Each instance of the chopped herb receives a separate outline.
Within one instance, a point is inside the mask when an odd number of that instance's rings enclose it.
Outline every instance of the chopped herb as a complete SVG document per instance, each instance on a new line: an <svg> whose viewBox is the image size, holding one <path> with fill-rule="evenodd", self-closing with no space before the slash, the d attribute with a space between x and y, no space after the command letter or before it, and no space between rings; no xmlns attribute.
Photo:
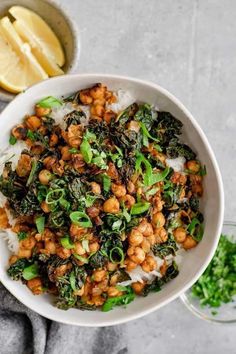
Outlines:
<svg viewBox="0 0 236 354"><path fill-rule="evenodd" d="M131 215L136 215L141 214L149 210L151 204L148 202L139 202L135 204L131 207L131 212L130 210Z"/></svg>
<svg viewBox="0 0 236 354"><path fill-rule="evenodd" d="M107 312L111 310L116 306L128 305L131 302L135 299L135 295L131 287L126 287L126 293L123 295L115 297L109 298L107 299L103 305L102 310L102 311Z"/></svg>
<svg viewBox="0 0 236 354"><path fill-rule="evenodd" d="M102 175L103 181L103 188L105 192L109 192L111 187L111 179L108 175L104 174Z"/></svg>
<svg viewBox="0 0 236 354"><path fill-rule="evenodd" d="M17 137L16 139L12 134L9 139L9 144L11 145L15 145L17 141Z"/></svg>
<svg viewBox="0 0 236 354"><path fill-rule="evenodd" d="M21 231L17 233L18 240L20 241L25 239L25 237L26 239L28 235L27 232L23 231Z"/></svg>
<svg viewBox="0 0 236 354"><path fill-rule="evenodd" d="M38 106L45 108L54 108L59 107L63 104L62 101L52 96L49 96L43 99L38 102L37 103Z"/></svg>
<svg viewBox="0 0 236 354"><path fill-rule="evenodd" d="M36 218L36 221L35 221L38 233L42 234L44 232L45 218L44 216L40 216Z"/></svg>
<svg viewBox="0 0 236 354"><path fill-rule="evenodd" d="M74 244L71 240L69 236L70 235L67 235L62 238L60 240L62 246L67 249L72 249L74 248Z"/></svg>
<svg viewBox="0 0 236 354"><path fill-rule="evenodd" d="M70 218L73 223L80 226L85 228L90 227L92 227L92 223L89 217L86 213L78 211L73 211L75 212L70 213Z"/></svg>
<svg viewBox="0 0 236 354"><path fill-rule="evenodd" d="M30 280L38 276L38 266L35 264L33 264L29 266L25 268L24 267L23 273L22 275L25 280Z"/></svg>
<svg viewBox="0 0 236 354"><path fill-rule="evenodd" d="M83 158L86 163L91 163L93 155L92 149L90 144L87 139L87 138L84 137L82 142L80 146L80 149L82 156L83 154Z"/></svg>

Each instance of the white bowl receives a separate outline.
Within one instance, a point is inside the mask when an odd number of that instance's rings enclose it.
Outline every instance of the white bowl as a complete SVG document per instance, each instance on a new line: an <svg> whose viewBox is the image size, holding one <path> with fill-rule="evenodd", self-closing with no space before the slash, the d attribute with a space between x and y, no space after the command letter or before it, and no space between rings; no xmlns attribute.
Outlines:
<svg viewBox="0 0 236 354"><path fill-rule="evenodd" d="M10 128L21 121L25 114L31 112L34 104L43 97L51 95L55 96L66 95L99 82L105 83L112 90L122 89L129 90L133 96L142 101L157 105L160 109L169 111L183 122L184 126L183 133L183 139L196 151L201 162L206 165L207 174L204 180L204 195L202 199L202 209L205 219L205 230L203 239L196 248L186 253L180 266L180 274L173 280L166 284L160 292L151 294L146 297L139 297L125 308L119 307L110 312L106 313L99 311L82 311L75 309L64 311L53 306L53 302L49 295L34 296L27 287L19 282L13 281L8 277L6 271L8 263L9 253L5 241L0 240L0 280L4 285L18 300L31 309L52 320L73 325L90 326L105 326L123 323L140 317L150 313L169 303L193 285L208 265L216 249L222 227L224 206L223 195L223 187L220 172L214 155L205 135L189 111L172 95L166 90L155 84L127 77L97 74L85 74L83 75L67 75L47 80L35 85L17 96L5 109L0 116L0 149L6 146L8 142Z"/></svg>

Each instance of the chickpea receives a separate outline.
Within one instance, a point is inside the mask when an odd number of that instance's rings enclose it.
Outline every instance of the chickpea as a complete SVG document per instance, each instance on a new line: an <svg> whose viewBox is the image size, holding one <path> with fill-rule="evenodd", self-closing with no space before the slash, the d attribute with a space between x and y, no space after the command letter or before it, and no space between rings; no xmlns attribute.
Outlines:
<svg viewBox="0 0 236 354"><path fill-rule="evenodd" d="M32 116L34 115L27 117L25 121L26 126L31 130L34 131L36 131L41 125L42 124L41 119L36 116Z"/></svg>
<svg viewBox="0 0 236 354"><path fill-rule="evenodd" d="M152 217L152 225L157 228L163 227L165 224L165 218L162 212L159 212L155 213Z"/></svg>
<svg viewBox="0 0 236 354"><path fill-rule="evenodd" d="M111 179L116 180L119 178L119 175L115 165L111 162L110 163L109 161L108 166L107 174Z"/></svg>
<svg viewBox="0 0 236 354"><path fill-rule="evenodd" d="M35 236L30 236L32 237L28 237L21 241L20 242L20 247L25 249L29 249L29 250L33 249L36 243L36 241L34 237Z"/></svg>
<svg viewBox="0 0 236 354"><path fill-rule="evenodd" d="M66 249L62 247L58 247L56 250L56 253L60 258L65 259L69 258L71 255L71 251L70 249Z"/></svg>
<svg viewBox="0 0 236 354"><path fill-rule="evenodd" d="M45 169L41 170L38 177L41 184L42 183L44 185L48 185L51 180L53 176L50 171L49 171Z"/></svg>
<svg viewBox="0 0 236 354"><path fill-rule="evenodd" d="M179 172L174 172L172 176L171 177L171 182L175 183L176 184L185 185L187 181L187 177Z"/></svg>
<svg viewBox="0 0 236 354"><path fill-rule="evenodd" d="M89 253L94 253L98 251L100 247L98 242L96 241L89 244Z"/></svg>
<svg viewBox="0 0 236 354"><path fill-rule="evenodd" d="M70 150L70 147L68 146L63 146L61 150L61 159L65 161L69 161L70 160L72 155L71 154L69 150Z"/></svg>
<svg viewBox="0 0 236 354"><path fill-rule="evenodd" d="M154 234L151 235L146 237L146 238L149 242L152 247L156 242L156 238Z"/></svg>
<svg viewBox="0 0 236 354"><path fill-rule="evenodd" d="M96 282L101 282L107 275L107 274L106 270L102 269L98 269L94 271L93 274L93 280Z"/></svg>
<svg viewBox="0 0 236 354"><path fill-rule="evenodd" d="M125 206L127 209L131 209L131 208L135 203L135 198L132 196L128 194L124 195L126 196L121 197L121 201L123 201Z"/></svg>
<svg viewBox="0 0 236 354"><path fill-rule="evenodd" d="M25 177L29 175L31 170L31 157L29 155L25 154L21 154L20 158L18 162L18 164L16 168L16 171L19 177Z"/></svg>
<svg viewBox="0 0 236 354"><path fill-rule="evenodd" d="M48 240L46 241L45 242L45 249L51 254L56 254L56 245L54 241Z"/></svg>
<svg viewBox="0 0 236 354"><path fill-rule="evenodd" d="M57 145L59 139L57 135L58 134L52 133L54 134L51 134L49 142L49 146L51 147L55 147L53 146Z"/></svg>
<svg viewBox="0 0 236 354"><path fill-rule="evenodd" d="M143 240L143 236L141 232L138 229L134 228L133 228L128 238L130 245L135 246L137 246L141 244Z"/></svg>
<svg viewBox="0 0 236 354"><path fill-rule="evenodd" d="M198 161L194 160L191 160L187 162L186 165L187 169L194 173L198 173L200 169L200 163Z"/></svg>
<svg viewBox="0 0 236 354"><path fill-rule="evenodd" d="M110 287L109 287L107 291L108 297L116 297L122 295L122 292L117 289L116 287L112 286Z"/></svg>
<svg viewBox="0 0 236 354"><path fill-rule="evenodd" d="M56 267L54 272L56 277L60 277L62 276L67 272L68 268L67 264L63 264L61 265L57 267Z"/></svg>
<svg viewBox="0 0 236 354"><path fill-rule="evenodd" d="M140 130L140 126L139 122L133 120L129 122L127 126L128 130L135 131L137 134Z"/></svg>
<svg viewBox="0 0 236 354"><path fill-rule="evenodd" d="M157 264L155 260L152 256L148 255L147 255L144 261L141 265L142 269L146 272L150 272L156 269L157 265Z"/></svg>
<svg viewBox="0 0 236 354"><path fill-rule="evenodd" d="M83 255L86 253L85 249L83 247L81 242L75 242L74 247L74 252L77 254L82 256Z"/></svg>
<svg viewBox="0 0 236 354"><path fill-rule="evenodd" d="M110 123L112 120L115 121L117 115L112 110L109 110L105 111L105 112L103 116L104 121L105 120L107 124L111 124Z"/></svg>
<svg viewBox="0 0 236 354"><path fill-rule="evenodd" d="M131 260L136 263L139 264L140 264L144 261L145 257L145 253L143 249L140 247L135 247L132 255L129 255Z"/></svg>
<svg viewBox="0 0 236 354"><path fill-rule="evenodd" d="M42 287L42 283L41 278L37 277L27 281L27 287L31 290L34 295L38 295L42 293L43 291Z"/></svg>
<svg viewBox="0 0 236 354"><path fill-rule="evenodd" d="M168 239L168 234L164 227L159 227L154 230L155 242L158 243L163 243L167 241Z"/></svg>
<svg viewBox="0 0 236 354"><path fill-rule="evenodd" d="M50 240L54 240L55 239L55 235L49 228L45 228L44 232L43 233L43 237L44 241Z"/></svg>
<svg viewBox="0 0 236 354"><path fill-rule="evenodd" d="M41 155L43 153L44 149L44 147L38 144L34 144L31 148L30 150L32 154L37 155Z"/></svg>
<svg viewBox="0 0 236 354"><path fill-rule="evenodd" d="M150 242L146 239L148 238L144 238L141 244L141 246L142 248L145 253L149 253L151 248Z"/></svg>
<svg viewBox="0 0 236 354"><path fill-rule="evenodd" d="M126 258L125 262L126 268L127 271L130 272L133 270L137 267L137 263L133 261L129 258Z"/></svg>
<svg viewBox="0 0 236 354"><path fill-rule="evenodd" d="M110 271L115 271L118 267L119 266L115 263L109 262L107 264L107 270Z"/></svg>
<svg viewBox="0 0 236 354"><path fill-rule="evenodd" d="M102 84L98 84L96 85L89 90L90 94L93 99L101 99L105 97L105 93L107 89L105 85L104 87Z"/></svg>
<svg viewBox="0 0 236 354"><path fill-rule="evenodd" d="M101 193L101 188L100 184L99 184L95 182L91 182L91 188L93 193L97 195L100 195Z"/></svg>
<svg viewBox="0 0 236 354"><path fill-rule="evenodd" d="M12 255L9 259L9 265L11 265L15 263L18 259L19 258L15 255Z"/></svg>
<svg viewBox="0 0 236 354"><path fill-rule="evenodd" d="M45 108L38 105L36 105L35 108L35 112L38 117L42 117L50 114L51 110L50 108Z"/></svg>
<svg viewBox="0 0 236 354"><path fill-rule="evenodd" d="M199 195L197 196L202 196L203 192L203 188L202 184L199 183L199 184L192 185L192 189L193 193Z"/></svg>
<svg viewBox="0 0 236 354"><path fill-rule="evenodd" d="M80 288L82 289L76 290L75 289L74 294L78 296L82 296L84 293L84 285Z"/></svg>
<svg viewBox="0 0 236 354"><path fill-rule="evenodd" d="M13 137L14 136L16 139L20 140L24 140L26 138L27 134L27 127L26 129L25 125L21 124L16 126L12 129L11 133Z"/></svg>
<svg viewBox="0 0 236 354"><path fill-rule="evenodd" d="M103 117L104 113L105 113L105 109L102 105L98 104L91 106L90 111L91 115L94 116Z"/></svg>
<svg viewBox="0 0 236 354"><path fill-rule="evenodd" d="M18 255L19 258L30 258L32 254L32 250L23 248L19 248Z"/></svg>
<svg viewBox="0 0 236 354"><path fill-rule="evenodd" d="M46 126L41 125L41 126L38 130L39 133L44 136L48 134L48 130Z"/></svg>
<svg viewBox="0 0 236 354"><path fill-rule="evenodd" d="M83 103L81 104L87 105L91 104L93 102L93 98L91 97L90 92L87 88L86 90L81 90L79 95L80 101Z"/></svg>
<svg viewBox="0 0 236 354"><path fill-rule="evenodd" d="M112 191L115 196L119 198L125 196L126 192L126 189L124 185L120 185L118 184L112 183L111 188Z"/></svg>
<svg viewBox="0 0 236 354"><path fill-rule="evenodd" d="M73 125L73 124L69 126L68 131L68 144L72 147L78 148L80 146L82 139L82 127L79 125Z"/></svg>
<svg viewBox="0 0 236 354"><path fill-rule="evenodd" d="M147 237L153 234L153 229L152 225L149 222L148 223L146 219L143 219L139 225L138 225L137 229L142 233L144 237Z"/></svg>
<svg viewBox="0 0 236 354"><path fill-rule="evenodd" d="M127 188L128 193L130 194L134 194L136 190L134 183L132 181L128 181Z"/></svg>
<svg viewBox="0 0 236 354"><path fill-rule="evenodd" d="M100 212L100 209L94 206L87 208L86 211L90 218L94 218L98 216L99 216Z"/></svg>
<svg viewBox="0 0 236 354"><path fill-rule="evenodd" d="M99 306L103 305L104 301L105 303L105 298L99 295L94 296L92 297L92 301L95 306Z"/></svg>
<svg viewBox="0 0 236 354"><path fill-rule="evenodd" d="M47 201L43 201L40 206L41 206L41 209L46 213L50 213L51 209L50 211L50 206L45 202Z"/></svg>
<svg viewBox="0 0 236 354"><path fill-rule="evenodd" d="M153 202L155 213L158 212L159 212L163 209L164 201L162 201L160 196L158 195L154 197L152 201L153 201Z"/></svg>
<svg viewBox="0 0 236 354"><path fill-rule="evenodd" d="M118 274L115 274L111 276L110 280L110 284L111 286L115 286L117 284L119 276Z"/></svg>
<svg viewBox="0 0 236 354"><path fill-rule="evenodd" d="M188 235L183 243L183 246L185 250L186 250L196 247L197 243L192 237Z"/></svg>
<svg viewBox="0 0 236 354"><path fill-rule="evenodd" d="M51 170L53 166L57 163L57 158L54 156L50 156L46 157L43 161L43 163L47 170Z"/></svg>
<svg viewBox="0 0 236 354"><path fill-rule="evenodd" d="M142 291L144 288L146 284L146 282L140 283L142 282L135 282L131 284L131 286L135 293L138 295L142 293Z"/></svg>
<svg viewBox="0 0 236 354"><path fill-rule="evenodd" d="M84 236L87 232L87 228L84 228L78 225L72 224L71 223L70 230L70 236L71 236L73 240L79 239Z"/></svg>
<svg viewBox="0 0 236 354"><path fill-rule="evenodd" d="M101 295L103 291L97 286L96 286L92 288L92 294L93 296L97 296Z"/></svg>
<svg viewBox="0 0 236 354"><path fill-rule="evenodd" d="M186 235L186 230L184 228L180 227L179 227L177 228L173 231L173 233L174 237L176 241L176 242L181 243L185 241L187 234Z"/></svg>
<svg viewBox="0 0 236 354"><path fill-rule="evenodd" d="M118 213L120 209L120 205L119 202L116 197L112 197L108 199L104 202L103 207L104 212L109 213L116 214Z"/></svg>
<svg viewBox="0 0 236 354"><path fill-rule="evenodd" d="M84 165L85 167L85 162L83 158L83 155L79 153L77 154L73 154L72 157L73 166L76 170L80 170Z"/></svg>

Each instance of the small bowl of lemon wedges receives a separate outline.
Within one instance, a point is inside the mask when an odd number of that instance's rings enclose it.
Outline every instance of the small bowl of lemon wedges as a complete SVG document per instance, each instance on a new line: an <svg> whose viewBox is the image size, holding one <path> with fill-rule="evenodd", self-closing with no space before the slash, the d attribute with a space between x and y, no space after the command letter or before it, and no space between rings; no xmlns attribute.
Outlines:
<svg viewBox="0 0 236 354"><path fill-rule="evenodd" d="M66 14L64 9L51 0L20 0L16 1L8 0L0 0L0 100L5 101L10 101L19 93L24 91L33 84L51 77L65 74L75 72L78 65L78 60L80 51L78 30L76 25L72 19Z"/></svg>

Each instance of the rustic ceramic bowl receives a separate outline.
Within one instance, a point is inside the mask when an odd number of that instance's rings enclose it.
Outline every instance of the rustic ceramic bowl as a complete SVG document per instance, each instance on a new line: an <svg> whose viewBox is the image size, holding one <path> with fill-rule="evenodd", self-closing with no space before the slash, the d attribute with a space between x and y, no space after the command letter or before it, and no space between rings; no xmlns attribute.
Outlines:
<svg viewBox="0 0 236 354"><path fill-rule="evenodd" d="M78 61L80 52L79 32L76 24L67 13L64 7L61 6L52 0L0 0L0 18L6 15L9 15L8 10L11 6L17 5L19 6L23 6L33 11L42 17L48 24L53 30L58 37L64 49L66 60L63 69L65 73L71 73L75 72L78 65ZM16 95L8 92L0 87L0 100L7 102L11 101Z"/></svg>
<svg viewBox="0 0 236 354"><path fill-rule="evenodd" d="M9 133L11 128L22 121L22 117L32 111L34 104L43 97L51 95L56 96L68 95L81 89L89 87L99 82L106 84L112 90L125 89L137 100L156 105L162 110L167 110L182 121L184 125L182 139L196 151L201 162L206 165L207 173L204 179L204 193L201 203L201 209L204 215L204 237L197 247L185 253L180 266L180 272L178 276L163 287L160 292L150 294L146 297L139 297L125 308L118 307L110 312L94 311L82 311L75 309L64 311L53 306L53 299L48 295L34 296L27 287L19 282L10 279L6 271L10 254L5 241L0 237L0 281L17 299L33 310L44 316L53 320L73 325L88 326L103 326L119 324L148 314L167 304L179 296L194 284L208 265L216 249L222 227L224 206L223 193L223 187L220 172L213 152L206 137L197 122L180 101L167 91L158 85L144 81L120 76L97 74L86 74L82 75L66 75L46 80L35 85L17 96L5 109L0 115L0 151L8 146Z"/></svg>

